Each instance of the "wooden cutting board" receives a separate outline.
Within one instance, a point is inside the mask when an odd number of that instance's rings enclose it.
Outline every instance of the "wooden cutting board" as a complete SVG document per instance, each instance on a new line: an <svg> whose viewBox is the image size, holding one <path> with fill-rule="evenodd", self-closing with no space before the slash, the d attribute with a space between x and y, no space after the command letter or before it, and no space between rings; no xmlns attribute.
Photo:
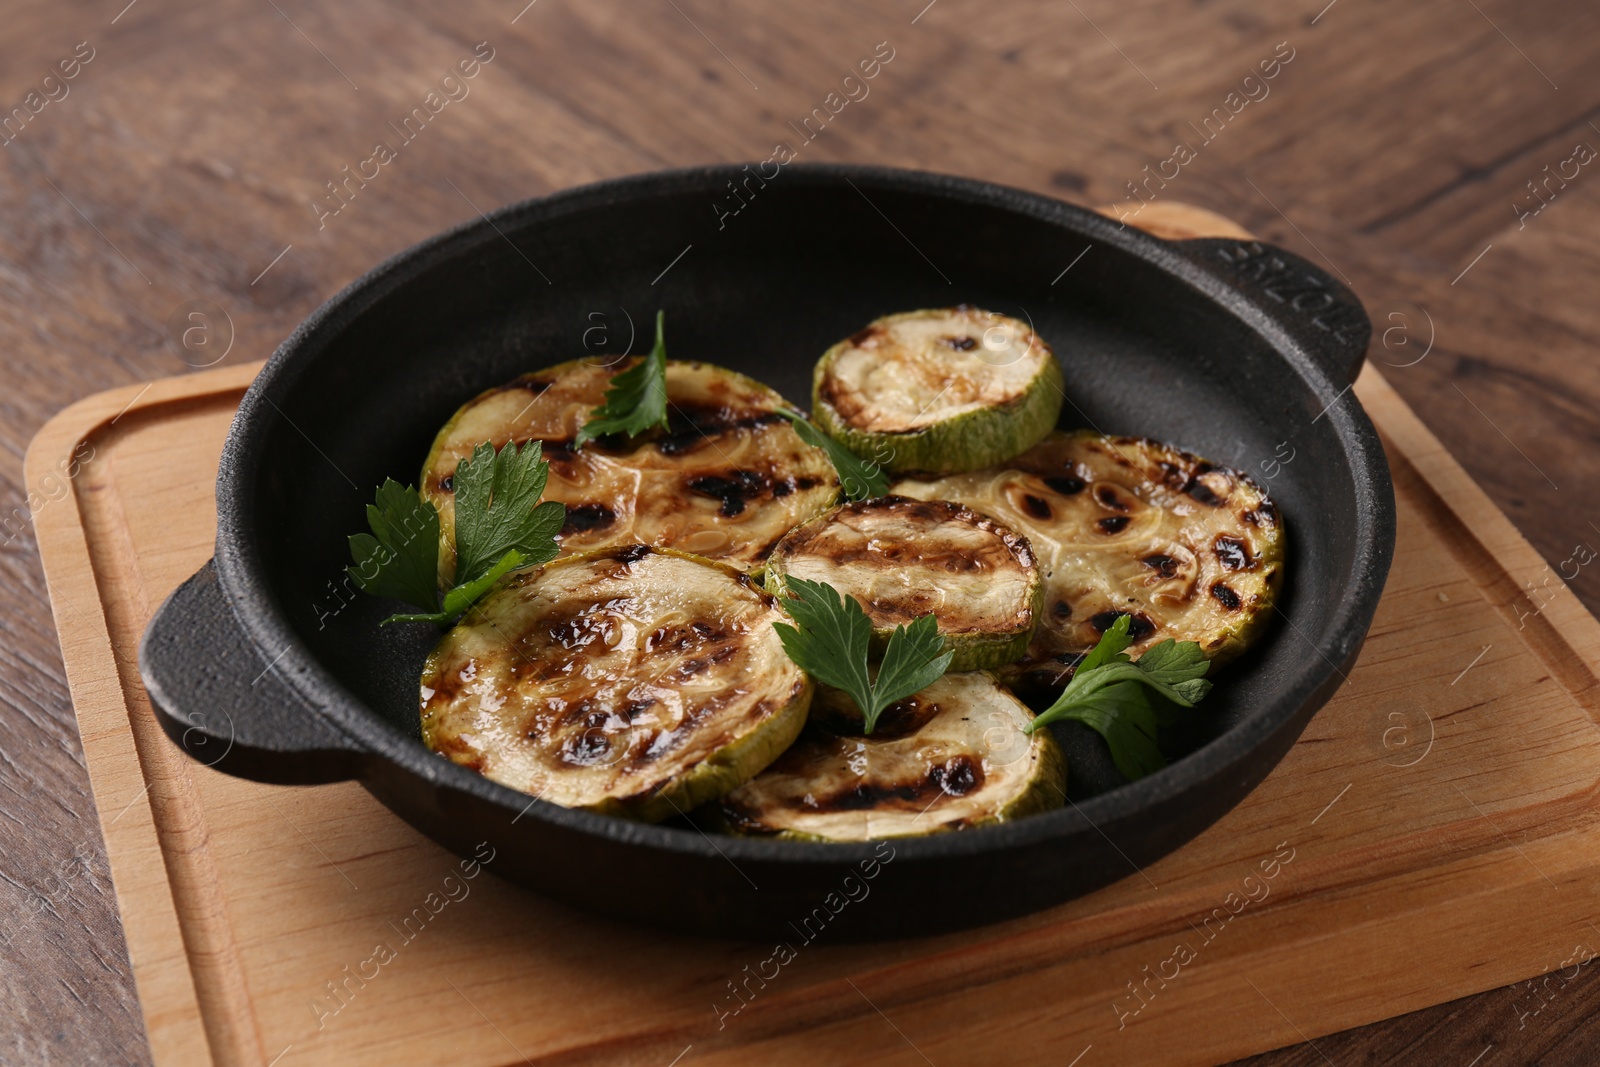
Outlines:
<svg viewBox="0 0 1600 1067"><path fill-rule="evenodd" d="M62 412L35 437L26 461L40 548L155 1062L298 1066L302 1064L939 1064L1215 1064L1570 966L1599 946L1600 832L1594 813L1600 742L1595 720L1600 628L1557 576L1586 556L1548 567L1370 366L1355 389L1383 436L1396 482L1399 540L1388 586L1357 668L1278 768L1240 806L1185 848L1093 895L1028 918L957 935L872 946L829 945L824 933L778 967L771 947L672 937L575 913L482 873L465 880L455 859L392 816L356 784L281 789L229 778L182 757L157 726L137 676L136 643L154 607L212 553L216 463L230 418L260 364L224 368L96 395ZM1209 213L1158 205L1141 218L1166 236L1243 233Z"/></svg>

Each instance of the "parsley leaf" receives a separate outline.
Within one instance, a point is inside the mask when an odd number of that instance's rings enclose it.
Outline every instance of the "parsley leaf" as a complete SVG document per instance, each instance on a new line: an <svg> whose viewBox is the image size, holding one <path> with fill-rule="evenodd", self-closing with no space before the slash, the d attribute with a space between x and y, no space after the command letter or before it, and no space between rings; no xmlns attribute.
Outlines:
<svg viewBox="0 0 1600 1067"><path fill-rule="evenodd" d="M575 447L580 448L592 439L613 433L625 433L631 437L654 427L667 428L666 355L664 339L664 311L658 311L654 346L651 352L638 363L613 377L601 404L592 410L588 419L579 429L575 438Z"/></svg>
<svg viewBox="0 0 1600 1067"><path fill-rule="evenodd" d="M826 435L806 419L794 412L779 410L778 414L789 420L800 437L809 446L824 448L840 479L842 489L849 500L857 501L886 495L890 479L877 462L862 459L840 442Z"/></svg>
<svg viewBox="0 0 1600 1067"><path fill-rule="evenodd" d="M553 501L537 503L546 486L549 464L542 459L542 444L532 440L519 448L513 441L497 452L488 441L477 446L472 455L458 464L453 481L455 494L456 588L478 581L503 564L507 554L520 553L523 565L539 564L554 558L558 550L554 540L564 521L564 505Z"/></svg>
<svg viewBox="0 0 1600 1067"><path fill-rule="evenodd" d="M367 521L372 533L353 534L348 540L354 565L346 569L357 586L367 593L415 604L432 606L437 597L440 529L438 513L432 504L422 499L415 489L387 478L375 493L374 503L366 506Z"/></svg>
<svg viewBox="0 0 1600 1067"><path fill-rule="evenodd" d="M456 492L456 582L439 601L438 557L440 534L438 511L412 488L387 479L375 494L375 503L366 508L371 533L349 537L353 566L347 569L355 583L366 593L407 602L423 610L417 613L391 615L383 623L406 621L448 622L462 614L504 574L518 567L547 562L559 552L555 537L564 522L565 506L553 501L538 503L549 474L538 441L520 447L511 442L497 452L487 441L457 465L453 482Z"/></svg>
<svg viewBox="0 0 1600 1067"><path fill-rule="evenodd" d="M1118 770L1129 780L1136 780L1167 765L1157 743L1158 724L1156 711L1146 691L1138 685L1122 684L1103 691L1097 700L1087 702L1062 717L1082 722L1100 733L1107 743Z"/></svg>
<svg viewBox="0 0 1600 1067"><path fill-rule="evenodd" d="M928 615L893 630L875 680L869 672L867 655L872 626L860 604L826 583L789 576L785 581L791 597L784 605L797 625L779 624L774 625L788 656L812 677L847 693L863 713L865 734L871 734L883 709L927 687L945 673L954 654L943 650L935 616Z"/></svg>
<svg viewBox="0 0 1600 1067"><path fill-rule="evenodd" d="M1213 684L1204 678L1210 665L1197 643L1166 640L1150 648L1135 662L1124 651L1131 643L1128 634L1130 616L1123 615L1108 629L1094 649L1083 658L1062 694L1024 730L1028 733L1056 721L1079 721L1098 731L1106 741L1119 771L1132 781L1166 765L1156 739L1159 722L1170 716L1173 707L1190 707L1206 696Z"/></svg>

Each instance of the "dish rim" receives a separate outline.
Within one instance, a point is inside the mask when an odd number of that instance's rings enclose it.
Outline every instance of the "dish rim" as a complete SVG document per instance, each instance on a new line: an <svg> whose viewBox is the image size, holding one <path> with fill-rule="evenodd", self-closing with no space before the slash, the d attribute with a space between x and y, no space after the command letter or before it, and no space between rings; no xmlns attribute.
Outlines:
<svg viewBox="0 0 1600 1067"><path fill-rule="evenodd" d="M348 284L308 316L276 349L244 396L228 434L218 470L215 569L237 626L257 651L282 648L274 669L300 701L357 749L356 780L371 778L368 760L390 762L433 787L458 791L563 828L628 845L767 863L851 863L874 856L874 842L812 843L719 835L716 841L691 829L638 822L544 803L434 754L418 740L404 735L324 668L276 602L255 538L255 482L273 416L284 418L277 402L347 324L393 290L443 260L504 238L503 232L630 199L699 191L743 172L738 164L678 168L617 177L506 205L405 248ZM932 172L857 164L790 164L784 186L858 184L1006 211L1116 247L1198 291L1257 335L1295 370L1318 399L1352 469L1356 556L1349 578L1352 589L1384 584L1393 551L1392 483L1382 444L1359 402L1337 403L1350 386L1256 294L1234 285L1171 242L1076 205L1019 188ZM1314 700L1320 708L1366 636L1378 597L1347 596L1334 608L1328 629L1334 647L1307 649L1287 684L1225 732L1153 774L1055 810L973 831L894 839L897 858L936 860L1023 848L1091 828L1098 830L1175 799L1247 757Z"/></svg>

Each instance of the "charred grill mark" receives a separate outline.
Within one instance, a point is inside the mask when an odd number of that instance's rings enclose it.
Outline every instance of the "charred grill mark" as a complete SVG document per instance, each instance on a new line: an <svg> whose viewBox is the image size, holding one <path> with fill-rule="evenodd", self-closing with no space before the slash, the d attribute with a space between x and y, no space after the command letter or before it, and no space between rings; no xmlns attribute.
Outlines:
<svg viewBox="0 0 1600 1067"><path fill-rule="evenodd" d="M863 811L877 809L911 811L924 811L941 797L964 797L980 789L985 781L982 767L968 755L957 755L942 763L931 766L921 780L892 782L861 781L849 788L829 796L804 795L796 800L797 807L814 812Z"/></svg>
<svg viewBox="0 0 1600 1067"><path fill-rule="evenodd" d="M578 455L572 438L550 439L528 437L526 438L512 438L510 443L515 443L520 449L531 442L537 442L541 450L541 458L549 462L554 472L564 477L571 477L574 473ZM611 438L597 440L592 447L603 447L605 442L615 443L615 436ZM496 447L504 447L498 443Z"/></svg>
<svg viewBox="0 0 1600 1067"><path fill-rule="evenodd" d="M842 417L847 417L860 407L859 405L840 403L846 397L841 397L838 383L833 375L826 375L818 387L818 401L836 409Z"/></svg>
<svg viewBox="0 0 1600 1067"><path fill-rule="evenodd" d="M439 672L436 677L423 679L423 685L432 690L432 694L424 703L433 708L446 708L456 700L463 685L459 670Z"/></svg>
<svg viewBox="0 0 1600 1067"><path fill-rule="evenodd" d="M797 491L804 492L815 488L822 483L819 479L808 476L797 477L790 475L772 483L771 494L775 499L785 497Z"/></svg>
<svg viewBox="0 0 1600 1067"><path fill-rule="evenodd" d="M758 472L736 470L725 476L708 475L690 479L687 484L689 491L721 501L720 513L725 517L734 517L743 513L749 500L769 493L772 486L771 478Z"/></svg>
<svg viewBox="0 0 1600 1067"><path fill-rule="evenodd" d="M635 544L617 549L611 555L617 562L630 566L651 554L652 550L650 546L641 544Z"/></svg>
<svg viewBox="0 0 1600 1067"><path fill-rule="evenodd" d="M714 698L685 708L683 719L673 728L656 732L651 740L629 759L624 768L642 768L681 747L695 735L702 723L726 705L726 698ZM730 736L704 737L695 740L714 748L720 748L734 738ZM670 785L670 781L663 781L653 787L651 792L658 792ZM766 705L757 704L757 710Z"/></svg>
<svg viewBox="0 0 1600 1067"><path fill-rule="evenodd" d="M897 801L914 805L922 799L925 793L934 790L942 792L934 783L900 784L881 785L876 783L862 782L847 790L832 796L816 797L808 794L800 800L800 806L808 810L818 812L841 811L858 811L888 806L889 801Z"/></svg>
<svg viewBox="0 0 1600 1067"><path fill-rule="evenodd" d="M1130 517L1125 515L1118 515L1105 517L1097 520L1096 525L1102 533L1113 535L1121 532L1131 521Z"/></svg>
<svg viewBox="0 0 1600 1067"><path fill-rule="evenodd" d="M1211 596L1228 610L1233 611L1239 610L1242 605L1242 600L1238 593L1228 586L1221 583L1214 583L1210 589Z"/></svg>
<svg viewBox="0 0 1600 1067"><path fill-rule="evenodd" d="M679 417L671 420L666 434L657 441L657 448L664 455L675 456L691 452L715 438L740 430L754 430L786 421L782 416L773 411L747 412L730 408L674 402L671 413Z"/></svg>
<svg viewBox="0 0 1600 1067"><path fill-rule="evenodd" d="M1231 494L1226 488L1221 495L1202 480L1202 476L1219 471L1229 483L1233 482L1233 477L1226 469L1218 467L1208 461L1196 460L1187 477L1176 488L1198 502L1211 507L1221 507ZM1172 475L1182 475L1182 469L1164 462L1161 467L1168 472L1167 484L1173 484Z"/></svg>
<svg viewBox="0 0 1600 1067"><path fill-rule="evenodd" d="M1108 509L1120 512L1127 512L1131 509L1120 497L1115 489L1108 485L1102 485L1095 491L1095 497L1100 504Z"/></svg>
<svg viewBox="0 0 1600 1067"><path fill-rule="evenodd" d="M692 649L697 650L708 644L729 641L730 633L704 621L697 621L687 626L663 626L652 632L644 641L644 651L649 654L668 653L686 653ZM729 657L730 653L719 658L714 654L712 658L717 663ZM730 643L727 648L736 648Z"/></svg>
<svg viewBox="0 0 1600 1067"><path fill-rule="evenodd" d="M1238 538L1225 534L1219 534L1213 542L1213 549L1225 570L1236 571L1251 568L1254 564L1245 542Z"/></svg>
<svg viewBox="0 0 1600 1067"><path fill-rule="evenodd" d="M556 460L569 461L576 455L576 451L574 439L565 438L563 439L539 439L542 457L548 460ZM528 441L518 441L519 447L526 445Z"/></svg>
<svg viewBox="0 0 1600 1067"><path fill-rule="evenodd" d="M529 375L520 377L493 389L491 393L500 393L524 390L536 397L541 395L554 384L553 380L544 379L536 376Z"/></svg>
<svg viewBox="0 0 1600 1067"><path fill-rule="evenodd" d="M1053 657L1055 663L1059 665L1059 669L1069 672L1073 672L1087 655L1087 652L1064 652Z"/></svg>
<svg viewBox="0 0 1600 1067"><path fill-rule="evenodd" d="M561 534L564 536L576 533L584 533L609 527L617 520L613 510L605 505L597 503L590 503L567 508Z"/></svg>
<svg viewBox="0 0 1600 1067"><path fill-rule="evenodd" d="M958 797L965 796L980 788L984 779L982 768L966 755L959 755L951 758L941 765L937 765L929 771L929 779L945 794Z"/></svg>
<svg viewBox="0 0 1600 1067"><path fill-rule="evenodd" d="M1060 475L1044 478L1045 484L1053 490L1063 496L1073 496L1081 492L1086 486L1086 482L1075 475Z"/></svg>
<svg viewBox="0 0 1600 1067"><path fill-rule="evenodd" d="M1162 553L1154 553L1143 558L1142 563L1156 571L1164 580L1176 577L1178 565L1176 560L1169 555Z"/></svg>
<svg viewBox="0 0 1600 1067"><path fill-rule="evenodd" d="M449 493L453 492L453 471L439 480L438 485L439 489L443 492Z"/></svg>
<svg viewBox="0 0 1600 1067"><path fill-rule="evenodd" d="M942 710L939 705L918 696L911 696L896 702L883 710L872 734L873 740L890 740L911 735L919 730ZM843 709L826 701L813 702L811 713L812 723L834 734L849 736L861 735L862 719L852 703Z"/></svg>
<svg viewBox="0 0 1600 1067"><path fill-rule="evenodd" d="M1031 543L1022 535L1006 530L1002 536L1017 562L1023 566L1032 569L1036 567L1036 560L1033 554Z"/></svg>
<svg viewBox="0 0 1600 1067"><path fill-rule="evenodd" d="M719 803L720 812L730 828L743 835L768 837L775 836L779 831L762 822L732 801L725 800Z"/></svg>
<svg viewBox="0 0 1600 1067"><path fill-rule="evenodd" d="M1261 527L1270 527L1276 524L1277 518L1276 507L1269 498L1263 497L1254 508L1241 513L1241 520L1251 525Z"/></svg>
<svg viewBox="0 0 1600 1067"><path fill-rule="evenodd" d="M676 456L688 453L705 443L703 436L697 432L691 430L687 430L667 435L657 442L657 447L661 454L669 456Z"/></svg>
<svg viewBox="0 0 1600 1067"><path fill-rule="evenodd" d="M969 336L944 336L939 338L940 343L956 351L973 351L977 346L977 340Z"/></svg>
<svg viewBox="0 0 1600 1067"><path fill-rule="evenodd" d="M1051 617L1056 623L1061 624L1070 620L1072 616L1072 612L1070 604L1064 600L1058 600L1051 606Z"/></svg>
<svg viewBox="0 0 1600 1067"><path fill-rule="evenodd" d="M569 735L561 744L558 755L563 763L581 767L588 767L604 762L611 749L610 739L597 724L591 724L588 729ZM604 715L600 721L604 723Z"/></svg>
<svg viewBox="0 0 1600 1067"><path fill-rule="evenodd" d="M948 573L1000 570L1010 563L1032 570L1037 566L1029 542L1016 532L958 503L947 501L924 501L892 496L848 504L840 509L840 515L868 519L879 514L892 517L909 516L929 524L957 524L983 532L993 539L956 549L940 549L938 536L915 542L868 536L858 543L836 544L822 526L789 541L782 550L785 559L822 554L835 566L864 565L877 568L911 566L928 571L942 570ZM932 609L932 600L927 593L912 592L863 605L873 619L883 625L910 621Z"/></svg>
<svg viewBox="0 0 1600 1067"><path fill-rule="evenodd" d="M1125 616L1129 618L1128 634L1130 641L1137 642L1155 632L1156 626L1145 614L1114 610L1106 610L1098 613L1091 617L1090 624L1098 633L1104 634L1121 618Z"/></svg>
<svg viewBox="0 0 1600 1067"><path fill-rule="evenodd" d="M608 613L586 610L548 623L548 637L550 642L570 652L586 648L597 642L605 643L615 631L615 623Z"/></svg>
<svg viewBox="0 0 1600 1067"><path fill-rule="evenodd" d="M877 565L899 565L911 558L920 562L926 558L931 565L935 557L926 556L915 546L901 543L885 542L870 539L859 545L827 545L821 550L832 563L840 565L867 563ZM798 548L792 555L802 555L812 550L813 544L807 544Z"/></svg>
<svg viewBox="0 0 1600 1067"><path fill-rule="evenodd" d="M896 596L892 599L882 597L868 604L859 597L855 597L876 627L891 627L902 624L909 624L921 616L936 612L931 596L926 592L912 591Z"/></svg>
<svg viewBox="0 0 1600 1067"><path fill-rule="evenodd" d="M875 727L874 736L881 736L886 739L907 736L915 732L943 710L935 703L914 696L897 702L884 710Z"/></svg>
<svg viewBox="0 0 1600 1067"><path fill-rule="evenodd" d="M1069 682L1086 653L1076 652L1062 654L1029 664L1026 671L1017 678L1015 689L1032 697L1040 698L1046 703L1058 696L1061 688Z"/></svg>
<svg viewBox="0 0 1600 1067"><path fill-rule="evenodd" d="M875 510L881 507L886 510L899 510L917 519L929 522L936 522L948 518L955 518L962 510L961 505L946 501L926 501L894 496L888 496L875 501L865 501L850 506L858 514L870 510Z"/></svg>
<svg viewBox="0 0 1600 1067"><path fill-rule="evenodd" d="M1053 510L1048 502L1041 498L1030 494L1023 494L1023 509L1033 518L1041 520L1050 520L1053 516Z"/></svg>

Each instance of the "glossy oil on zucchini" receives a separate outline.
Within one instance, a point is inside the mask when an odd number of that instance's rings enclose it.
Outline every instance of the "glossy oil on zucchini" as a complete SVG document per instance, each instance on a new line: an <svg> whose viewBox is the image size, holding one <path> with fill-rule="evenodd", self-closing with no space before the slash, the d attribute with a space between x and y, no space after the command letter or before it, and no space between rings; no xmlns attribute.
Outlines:
<svg viewBox="0 0 1600 1067"><path fill-rule="evenodd" d="M782 597L788 576L824 582L860 602L873 626L873 652L880 656L894 627L933 613L946 648L954 654L950 670L961 671L1000 666L1021 657L1035 629L1041 594L1040 572L1027 540L1003 525L960 504L890 496L843 505L789 532L774 550L766 571L767 589Z"/></svg>
<svg viewBox="0 0 1600 1067"><path fill-rule="evenodd" d="M1026 687L1063 685L1077 661L1122 614L1130 615L1131 656L1166 638L1197 642L1208 657L1220 663L1241 653L1261 632L1276 600L1284 565L1284 528L1274 503L1247 476L1159 442L1080 431L1055 434L999 468L939 478L900 480L892 491L915 498L957 500L1026 534L1044 572L1044 598L1040 625L1023 661L1006 671L1005 677Z"/></svg>
<svg viewBox="0 0 1600 1067"><path fill-rule="evenodd" d="M440 510L442 580L454 574L452 480L457 464L483 442L540 440L551 470L544 498L565 503L567 518L559 539L564 552L638 543L674 548L722 561L746 571L757 570L783 533L833 505L838 495L838 479L824 450L806 445L777 410L791 408L778 393L746 376L704 363L667 361L668 428L632 438L601 438L575 451L572 440L621 366L577 360L532 373L479 395L460 409L438 434L422 471L421 494Z"/></svg>
<svg viewBox="0 0 1600 1067"><path fill-rule="evenodd" d="M430 749L495 781L559 805L656 822L723 795L772 762L797 737L806 720L813 684L787 657L772 624L784 620L772 597L736 569L669 550L632 546L573 555L510 575L441 640L427 660L421 682L421 736Z"/></svg>
<svg viewBox="0 0 1600 1067"><path fill-rule="evenodd" d="M952 831L1012 820L1062 805L1067 780L1063 756L1048 730L1023 734L1033 714L986 671L948 674L919 693L886 708L872 735L860 734L861 716L847 697L834 690L820 689L810 725L797 743L764 772L724 797L711 816L732 833L817 841L859 841Z"/></svg>

